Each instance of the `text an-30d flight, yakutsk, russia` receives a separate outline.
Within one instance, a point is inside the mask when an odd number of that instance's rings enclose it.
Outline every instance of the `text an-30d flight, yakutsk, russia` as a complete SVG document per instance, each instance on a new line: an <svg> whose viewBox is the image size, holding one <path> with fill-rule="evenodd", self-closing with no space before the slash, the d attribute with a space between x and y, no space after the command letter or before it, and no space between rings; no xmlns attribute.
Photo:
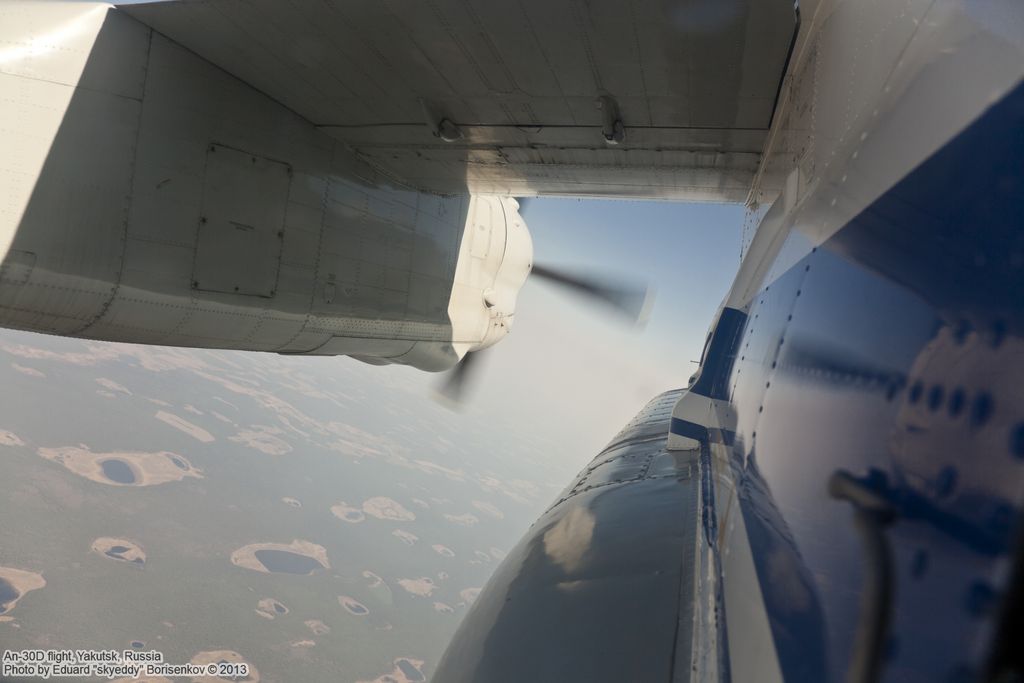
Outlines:
<svg viewBox="0 0 1024 683"><path fill-rule="evenodd" d="M683 388L655 397L568 486L505 559L468 613L432 677L438 683L469 681L1004 682L1024 680L1024 544L1021 540L1024 459L1024 4L1013 0L542 0L390 3L341 0L197 0L129 5L5 0L0 10L0 326L94 340L349 357L447 371L510 333L519 289L532 272L637 311L642 297L535 265L519 199L547 195L744 203L753 233L730 291L711 321L699 368Z"/></svg>

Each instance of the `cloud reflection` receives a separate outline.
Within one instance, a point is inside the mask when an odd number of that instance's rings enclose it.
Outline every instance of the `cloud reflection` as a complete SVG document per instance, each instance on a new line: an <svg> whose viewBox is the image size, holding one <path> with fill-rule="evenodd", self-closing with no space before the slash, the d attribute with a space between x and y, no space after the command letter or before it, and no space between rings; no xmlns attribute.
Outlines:
<svg viewBox="0 0 1024 683"><path fill-rule="evenodd" d="M584 558L591 544L596 519L591 511L584 507L574 507L556 524L545 533L543 538L544 550L550 560L568 572L574 572L582 566Z"/></svg>

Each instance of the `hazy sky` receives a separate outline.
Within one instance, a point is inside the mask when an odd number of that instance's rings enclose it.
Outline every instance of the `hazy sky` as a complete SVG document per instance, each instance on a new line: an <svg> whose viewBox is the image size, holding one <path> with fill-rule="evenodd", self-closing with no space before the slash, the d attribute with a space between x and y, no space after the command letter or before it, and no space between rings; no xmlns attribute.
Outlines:
<svg viewBox="0 0 1024 683"><path fill-rule="evenodd" d="M655 290L655 301L648 324L642 329L629 329L606 310L542 281L528 281L520 295L512 334L487 352L463 418L488 420L498 413L527 429L540 431L566 445L566 451L551 456L571 458L582 467L645 402L661 391L682 386L694 370L712 317L731 284L739 262L743 207L735 205L564 199L535 199L523 210L533 238L536 262L594 273L603 273L648 282ZM392 368L411 383L423 385L426 394L437 378L406 368Z"/></svg>

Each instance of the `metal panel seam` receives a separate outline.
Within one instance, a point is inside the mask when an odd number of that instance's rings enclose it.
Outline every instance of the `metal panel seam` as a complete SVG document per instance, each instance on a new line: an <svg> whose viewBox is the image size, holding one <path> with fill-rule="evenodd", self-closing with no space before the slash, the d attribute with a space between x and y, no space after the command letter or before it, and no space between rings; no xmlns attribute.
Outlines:
<svg viewBox="0 0 1024 683"><path fill-rule="evenodd" d="M117 279L113 284L109 295L95 316L80 328L69 332L67 336L80 336L95 325L106 315L121 289L121 284L125 273L128 233L135 202L135 179L138 162L138 151L141 134L149 72L150 60L154 29L147 27L148 35L144 65L142 97L139 101L139 109L131 157L131 168L129 182L129 190L126 196L120 244L119 265Z"/></svg>

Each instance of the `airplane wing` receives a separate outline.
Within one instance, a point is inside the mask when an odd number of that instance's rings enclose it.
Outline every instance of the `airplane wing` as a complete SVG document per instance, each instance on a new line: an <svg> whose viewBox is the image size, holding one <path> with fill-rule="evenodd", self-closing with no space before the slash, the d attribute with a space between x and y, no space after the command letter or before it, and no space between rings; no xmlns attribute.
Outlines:
<svg viewBox="0 0 1024 683"><path fill-rule="evenodd" d="M673 408L683 392L675 389L653 399L562 492L510 553L467 614L432 679L438 681L485 681L496 683L527 681L689 681L694 660L709 666L718 656L721 626L715 621L715 598L700 574L702 560L697 535L703 533L698 470L701 450L668 451L666 441Z"/></svg>
<svg viewBox="0 0 1024 683"><path fill-rule="evenodd" d="M347 145L386 176L415 189L445 194L476 192L518 195L584 195L743 202L758 166L799 21L792 1L632 0L517 0L513 2L437 0L403 3L362 0L187 0L122 6L126 12L281 103Z"/></svg>

